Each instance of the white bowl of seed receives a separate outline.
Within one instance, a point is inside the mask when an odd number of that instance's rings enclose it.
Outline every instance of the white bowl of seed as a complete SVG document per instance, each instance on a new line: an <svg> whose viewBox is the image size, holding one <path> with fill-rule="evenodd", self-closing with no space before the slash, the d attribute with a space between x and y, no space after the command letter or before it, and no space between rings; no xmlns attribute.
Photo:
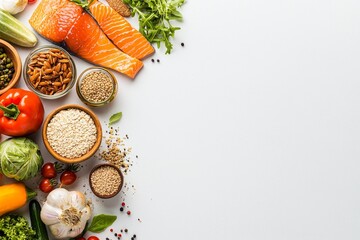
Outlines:
<svg viewBox="0 0 360 240"><path fill-rule="evenodd" d="M56 99L64 96L71 90L75 83L76 79L76 69L75 64L68 52L62 48L57 46L43 46L32 51L27 57L24 64L23 74L27 87L38 95L39 97L47 99Z"/></svg>
<svg viewBox="0 0 360 240"><path fill-rule="evenodd" d="M97 197L106 199L111 198L117 195L121 190L123 185L124 179L123 175L120 170L120 169L113 165L109 164L99 164L92 169L89 175L89 181L90 187L92 191Z"/></svg>

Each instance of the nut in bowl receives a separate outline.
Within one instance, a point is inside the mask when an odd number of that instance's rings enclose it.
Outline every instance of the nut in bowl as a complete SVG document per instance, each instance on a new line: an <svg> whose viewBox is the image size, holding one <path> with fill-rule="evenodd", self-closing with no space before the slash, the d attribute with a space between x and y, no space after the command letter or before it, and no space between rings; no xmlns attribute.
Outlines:
<svg viewBox="0 0 360 240"><path fill-rule="evenodd" d="M43 125L42 134L43 141L45 146L52 156L58 160L65 163L78 163L86 160L93 156L100 146L102 138L102 132L101 125L96 115L90 110L84 107L77 105L71 104L69 105L65 105L56 109L48 115Z"/></svg>
<svg viewBox="0 0 360 240"><path fill-rule="evenodd" d="M90 187L92 191L97 197L102 198L111 198L117 195L121 190L123 185L124 179L123 175L120 170L120 169L113 165L109 164L101 164L94 167L91 171L89 175L89 179Z"/></svg>
<svg viewBox="0 0 360 240"><path fill-rule="evenodd" d="M71 90L75 83L76 79L76 69L75 64L68 52L60 47L56 46L44 46L35 50L29 54L25 61L23 73L26 85L29 89L33 91L42 98L49 99L56 99L66 95Z"/></svg>
<svg viewBox="0 0 360 240"><path fill-rule="evenodd" d="M21 74L22 67L20 58L18 53L16 49L9 43L5 41L0 39L0 95L4 93L11 88L12 88L16 85L20 78Z"/></svg>
<svg viewBox="0 0 360 240"><path fill-rule="evenodd" d="M79 77L76 85L76 89L78 96L82 102L90 106L95 107L99 107L111 102L116 96L117 92L117 81L114 75L110 72L104 68L98 67L91 67L82 72Z"/></svg>

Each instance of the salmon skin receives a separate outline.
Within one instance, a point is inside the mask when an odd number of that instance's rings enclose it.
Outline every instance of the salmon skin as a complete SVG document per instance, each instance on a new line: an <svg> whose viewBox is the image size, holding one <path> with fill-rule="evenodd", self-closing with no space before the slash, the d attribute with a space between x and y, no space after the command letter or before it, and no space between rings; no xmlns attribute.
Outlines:
<svg viewBox="0 0 360 240"><path fill-rule="evenodd" d="M129 55L138 59L142 59L151 54L154 53L154 48L141 33L131 26L129 22L112 8L97 1L95 1L90 5L89 9L92 15L96 20L102 30L113 43L120 49L125 53Z"/></svg>
<svg viewBox="0 0 360 240"><path fill-rule="evenodd" d="M133 79L144 64L141 61L122 52L112 43L102 31L94 19L79 6L67 0L42 0L32 15L29 21L30 25L42 36L55 43L63 45L70 51L80 57L88 61L97 65L115 70L128 76Z"/></svg>

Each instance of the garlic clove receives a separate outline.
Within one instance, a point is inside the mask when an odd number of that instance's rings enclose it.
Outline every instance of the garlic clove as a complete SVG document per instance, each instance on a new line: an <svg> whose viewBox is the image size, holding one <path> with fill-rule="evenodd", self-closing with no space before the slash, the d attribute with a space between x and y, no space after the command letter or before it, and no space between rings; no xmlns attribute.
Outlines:
<svg viewBox="0 0 360 240"><path fill-rule="evenodd" d="M28 1L26 0L0 0L0 8L4 10L9 12L9 13L13 14L13 15L23 11L27 5Z"/></svg>
<svg viewBox="0 0 360 240"><path fill-rule="evenodd" d="M50 225L49 228L52 234L56 239L60 239L69 237L69 231L70 233L71 227L71 226L63 224L64 223L55 223L57 224ZM78 235L73 235L75 236L70 236L70 237L74 237Z"/></svg>
<svg viewBox="0 0 360 240"><path fill-rule="evenodd" d="M70 199L68 192L69 193L66 189L60 188L54 189L56 190L51 191L47 197L47 203L52 206L55 207L62 208L60 209L65 209L69 207Z"/></svg>
<svg viewBox="0 0 360 240"><path fill-rule="evenodd" d="M86 207L86 199L84 195L80 192L76 191L70 191L68 194L69 201L69 205L70 205L79 210L81 210L85 205Z"/></svg>
<svg viewBox="0 0 360 240"><path fill-rule="evenodd" d="M41 219L46 225L58 223L60 222L59 217L60 216L62 212L61 209L54 207L46 203L45 203L40 214Z"/></svg>
<svg viewBox="0 0 360 240"><path fill-rule="evenodd" d="M84 226L85 227L87 220L90 219L92 211L89 205L86 206L86 207L81 210L81 221L79 221L85 224L83 224Z"/></svg>

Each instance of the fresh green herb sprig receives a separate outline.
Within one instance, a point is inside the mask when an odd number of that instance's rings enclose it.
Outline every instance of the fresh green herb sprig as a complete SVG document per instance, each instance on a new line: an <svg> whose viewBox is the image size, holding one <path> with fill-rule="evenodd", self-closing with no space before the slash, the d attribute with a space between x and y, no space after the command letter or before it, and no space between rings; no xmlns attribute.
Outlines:
<svg viewBox="0 0 360 240"><path fill-rule="evenodd" d="M160 48L162 41L165 45L166 49L166 54L170 54L173 47L172 43L170 42L170 38L175 36L175 31L180 30L180 27L176 27L171 24L171 21L175 20L178 21L182 21L182 14L178 10L185 2L185 0L124 0L130 7L132 11L132 16L138 13L139 23L139 31L145 36L148 41L152 43L156 43L158 48Z"/></svg>

